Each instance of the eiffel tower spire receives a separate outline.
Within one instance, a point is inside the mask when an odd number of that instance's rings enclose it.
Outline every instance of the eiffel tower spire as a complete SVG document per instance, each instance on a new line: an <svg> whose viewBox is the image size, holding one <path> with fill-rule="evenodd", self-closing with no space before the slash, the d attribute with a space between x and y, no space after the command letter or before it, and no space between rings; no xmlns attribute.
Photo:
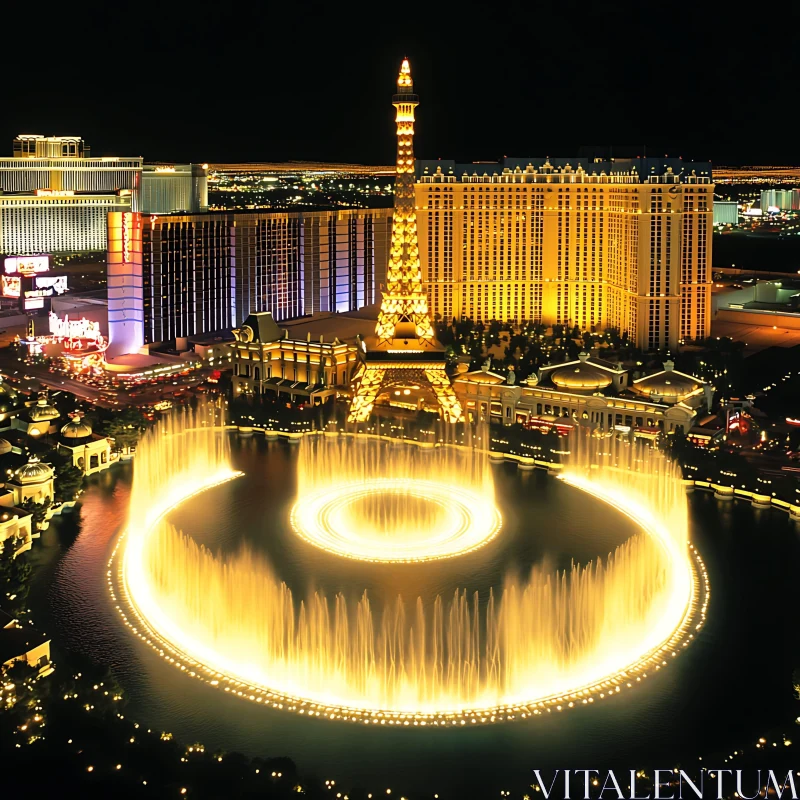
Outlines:
<svg viewBox="0 0 800 800"><path fill-rule="evenodd" d="M392 102L396 110L397 148L395 195L390 252L386 280L374 341L368 341L364 362L356 379L357 389L351 405L349 421L362 422L368 419L375 403L382 394L400 388L409 390L403 396L413 393L428 407L438 407L447 423L463 420L462 410L445 370L446 360L444 351L435 338L428 307L427 296L422 284L415 206L415 164L413 143L415 110L420 101L414 91L409 60L403 59Z"/></svg>
<svg viewBox="0 0 800 800"><path fill-rule="evenodd" d="M396 110L397 144L395 195L390 254L387 270L386 284L376 329L378 346L387 346L395 338L417 338L419 347L428 348L434 346L434 333L428 313L427 296L422 286L414 197L415 165L413 141L414 133L415 109L419 104L419 97L414 93L409 60L404 58L397 81L397 91L392 101Z"/></svg>

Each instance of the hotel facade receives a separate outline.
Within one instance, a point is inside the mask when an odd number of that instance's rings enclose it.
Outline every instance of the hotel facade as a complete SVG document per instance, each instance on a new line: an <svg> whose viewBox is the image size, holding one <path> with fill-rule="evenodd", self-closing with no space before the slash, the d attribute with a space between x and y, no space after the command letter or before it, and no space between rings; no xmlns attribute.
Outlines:
<svg viewBox="0 0 800 800"><path fill-rule="evenodd" d="M591 162L585 159L507 159L501 164L457 164L453 161L418 161L415 194L422 266L432 314L446 320L468 318L484 323L493 320L577 326L583 330L615 328L628 334L641 349L674 348L682 341L710 336L713 193L710 164L684 162L680 159L633 159Z"/></svg>
<svg viewBox="0 0 800 800"><path fill-rule="evenodd" d="M16 255L101 251L106 248L106 221L108 213L137 210L142 168L142 158L92 158L89 146L78 136L47 137L39 135L20 135L13 141L13 157L0 159L0 253Z"/></svg>
<svg viewBox="0 0 800 800"><path fill-rule="evenodd" d="M267 311L278 321L324 312L349 312L375 303L385 277L391 224L391 209L337 211L210 213L191 215L110 214L108 219L109 355L136 352L143 344L170 341L183 337L240 326L251 313Z"/></svg>
<svg viewBox="0 0 800 800"><path fill-rule="evenodd" d="M0 159L0 254L18 255L97 252L107 249L107 217L109 213L140 212L147 213L198 212L207 207L207 169L205 165L187 164L144 164L141 157L92 157L90 147L78 136L62 136L20 135L13 142L13 157Z"/></svg>

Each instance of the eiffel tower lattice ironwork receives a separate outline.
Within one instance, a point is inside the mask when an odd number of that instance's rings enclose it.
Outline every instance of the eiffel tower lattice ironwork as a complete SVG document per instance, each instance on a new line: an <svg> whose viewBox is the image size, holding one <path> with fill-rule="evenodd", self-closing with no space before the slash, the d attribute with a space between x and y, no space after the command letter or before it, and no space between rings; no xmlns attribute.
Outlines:
<svg viewBox="0 0 800 800"><path fill-rule="evenodd" d="M357 378L357 390L351 406L349 421L360 422L367 420L379 395L396 384L412 384L428 391L439 407L445 420L452 423L463 419L462 410L445 370L445 354L435 337L429 313L427 295L422 284L414 195L415 165L413 144L415 113L419 100L414 92L409 62L404 58L397 82L397 91L392 101L396 110L397 144L395 195L390 252L384 292L373 342L368 342L365 361Z"/></svg>

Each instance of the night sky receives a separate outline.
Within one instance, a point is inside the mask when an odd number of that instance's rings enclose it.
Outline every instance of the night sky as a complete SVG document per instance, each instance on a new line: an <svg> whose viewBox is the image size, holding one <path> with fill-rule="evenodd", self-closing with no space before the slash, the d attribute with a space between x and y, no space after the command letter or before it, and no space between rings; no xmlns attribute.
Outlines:
<svg viewBox="0 0 800 800"><path fill-rule="evenodd" d="M31 28L31 42L7 42L0 122L0 154L9 154L16 133L81 134L97 155L141 155L148 161L173 160L205 162L321 160L390 165L394 158L392 93L400 59L409 56L419 98L417 157L491 161L505 156L576 155L581 149L613 145L615 155L664 154L724 164L800 164L800 149L795 122L800 71L799 4L751 5L742 13L735 2L706 4L595 2L591 7L569 2L446 6L448 13L435 13L436 4L392 2L355 3L228 3L77 4L73 9L39 21L52 32L45 40Z"/></svg>

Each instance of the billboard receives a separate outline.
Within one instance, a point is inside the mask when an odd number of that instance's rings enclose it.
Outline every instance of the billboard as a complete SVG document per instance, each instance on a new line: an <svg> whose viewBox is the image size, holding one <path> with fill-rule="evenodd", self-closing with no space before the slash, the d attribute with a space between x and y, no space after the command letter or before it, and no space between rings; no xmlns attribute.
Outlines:
<svg viewBox="0 0 800 800"><path fill-rule="evenodd" d="M37 255L33 256L14 256L6 257L4 261L4 273L7 275L13 275L30 276L39 273L47 272L50 268L49 255Z"/></svg>
<svg viewBox="0 0 800 800"><path fill-rule="evenodd" d="M56 276L35 276L33 289L25 291L25 297L50 297L60 295L66 293L68 289L68 279L66 275L60 275Z"/></svg>
<svg viewBox="0 0 800 800"><path fill-rule="evenodd" d="M17 276L2 275L0 278L0 293L3 297L16 298L20 298L21 286L21 278Z"/></svg>

